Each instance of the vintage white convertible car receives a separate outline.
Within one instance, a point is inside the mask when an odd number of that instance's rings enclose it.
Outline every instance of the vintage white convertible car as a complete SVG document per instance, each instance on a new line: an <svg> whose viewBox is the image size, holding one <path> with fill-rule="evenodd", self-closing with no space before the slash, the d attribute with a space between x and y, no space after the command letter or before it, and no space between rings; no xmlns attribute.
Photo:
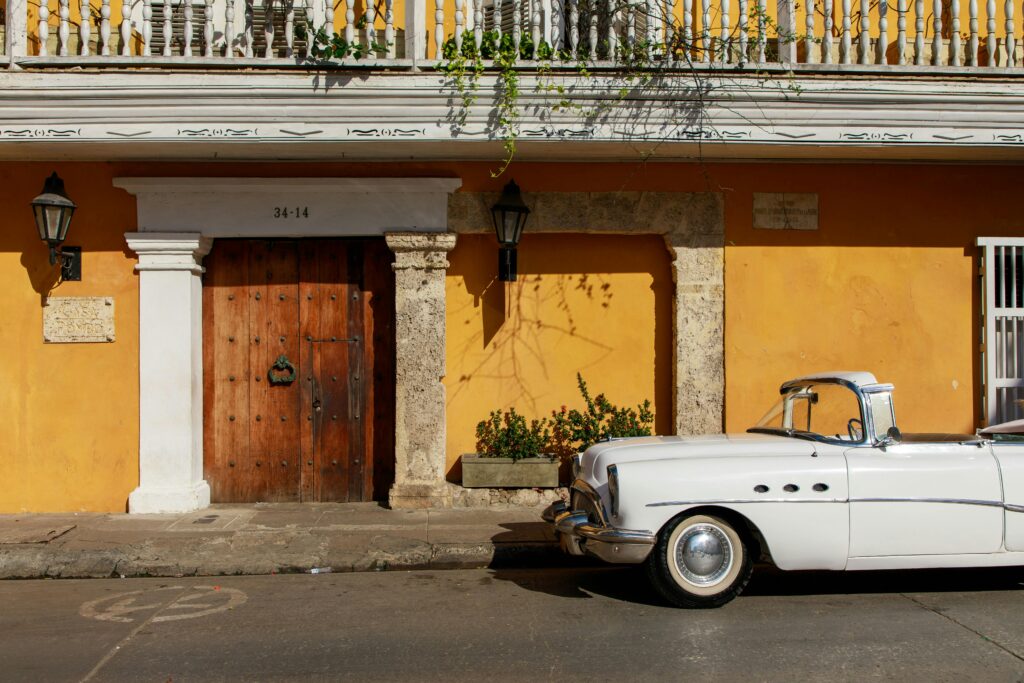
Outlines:
<svg viewBox="0 0 1024 683"><path fill-rule="evenodd" d="M799 378L782 384L780 401L747 434L616 439L595 445L575 458L570 505L556 504L546 512L565 550L574 555L590 554L612 563L645 563L654 586L669 602L686 607L720 606L738 595L750 578L753 562L762 557L784 570L854 570L1024 565L1024 421L982 431L977 434L901 434L895 423L891 384L881 384L868 372L837 372Z"/></svg>

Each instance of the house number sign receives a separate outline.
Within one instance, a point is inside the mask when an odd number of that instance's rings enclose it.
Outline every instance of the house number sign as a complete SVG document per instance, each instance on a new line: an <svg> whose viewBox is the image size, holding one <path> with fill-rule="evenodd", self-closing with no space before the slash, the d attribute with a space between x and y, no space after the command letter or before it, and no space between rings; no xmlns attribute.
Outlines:
<svg viewBox="0 0 1024 683"><path fill-rule="evenodd" d="M281 219L304 219L309 217L309 210L308 206L276 206L273 210L274 218Z"/></svg>
<svg viewBox="0 0 1024 683"><path fill-rule="evenodd" d="M46 343L68 343L113 342L115 338L114 315L114 297L49 297L43 309L43 338Z"/></svg>

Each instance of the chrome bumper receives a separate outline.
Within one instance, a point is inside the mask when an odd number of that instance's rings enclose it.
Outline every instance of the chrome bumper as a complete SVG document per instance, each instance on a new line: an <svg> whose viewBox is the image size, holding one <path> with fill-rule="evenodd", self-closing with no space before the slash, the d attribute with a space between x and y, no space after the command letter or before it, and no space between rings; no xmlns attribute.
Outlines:
<svg viewBox="0 0 1024 683"><path fill-rule="evenodd" d="M591 521L587 512L570 510L566 503L559 501L548 507L544 513L545 520L553 524L555 533L563 550L569 554L578 556L588 554L610 563L635 564L643 562L651 552L656 541L656 534L646 531L619 529L611 526L603 521L596 523ZM600 501L596 503L600 510ZM589 497L588 492L581 492Z"/></svg>

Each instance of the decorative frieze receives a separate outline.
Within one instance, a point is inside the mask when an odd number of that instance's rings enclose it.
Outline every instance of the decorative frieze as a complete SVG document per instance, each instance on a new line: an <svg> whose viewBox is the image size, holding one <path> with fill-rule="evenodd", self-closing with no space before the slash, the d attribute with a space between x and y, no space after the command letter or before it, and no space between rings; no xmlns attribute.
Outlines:
<svg viewBox="0 0 1024 683"><path fill-rule="evenodd" d="M850 79L831 72L838 66L823 64L785 78L736 73L724 78L714 74L701 75L702 94L669 83L639 95L636 105L618 102L613 79L598 71L592 78L570 82L574 107L553 112L558 103L529 72L521 75L519 159L638 159L651 152L659 159L735 157L767 157L862 158L868 149L872 159L994 159L1019 157L1024 125L1024 80L898 78L886 72L869 79ZM29 159L52 152L63 138L104 144L74 146L74 159L103 159L195 156L198 144L219 158L328 160L368 158L450 158L454 141L487 141L500 137L491 122L493 110L481 99L453 129L452 92L436 74L376 73L325 90L317 75L266 72L154 73L143 70L98 71L85 82L80 73L45 69L0 75L0 158ZM485 146L469 146L463 158L495 158L494 150ZM478 84L483 93L497 87L494 75L484 74ZM578 114L578 110L606 109L608 113L591 121ZM303 113L301 117L284 123L278 114L281 109ZM278 106L266 108L267 97Z"/></svg>

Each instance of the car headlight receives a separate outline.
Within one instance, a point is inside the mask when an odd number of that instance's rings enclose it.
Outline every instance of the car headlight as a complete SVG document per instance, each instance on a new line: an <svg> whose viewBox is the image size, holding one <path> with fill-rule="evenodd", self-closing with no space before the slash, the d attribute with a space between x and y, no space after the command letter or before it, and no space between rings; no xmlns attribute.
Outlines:
<svg viewBox="0 0 1024 683"><path fill-rule="evenodd" d="M618 475L616 464L607 466L608 480L608 488L610 499L610 512L613 517L617 517L619 504Z"/></svg>
<svg viewBox="0 0 1024 683"><path fill-rule="evenodd" d="M574 480L578 478L580 474L582 467L582 456L581 452L576 454L571 457L571 471L572 479Z"/></svg>

